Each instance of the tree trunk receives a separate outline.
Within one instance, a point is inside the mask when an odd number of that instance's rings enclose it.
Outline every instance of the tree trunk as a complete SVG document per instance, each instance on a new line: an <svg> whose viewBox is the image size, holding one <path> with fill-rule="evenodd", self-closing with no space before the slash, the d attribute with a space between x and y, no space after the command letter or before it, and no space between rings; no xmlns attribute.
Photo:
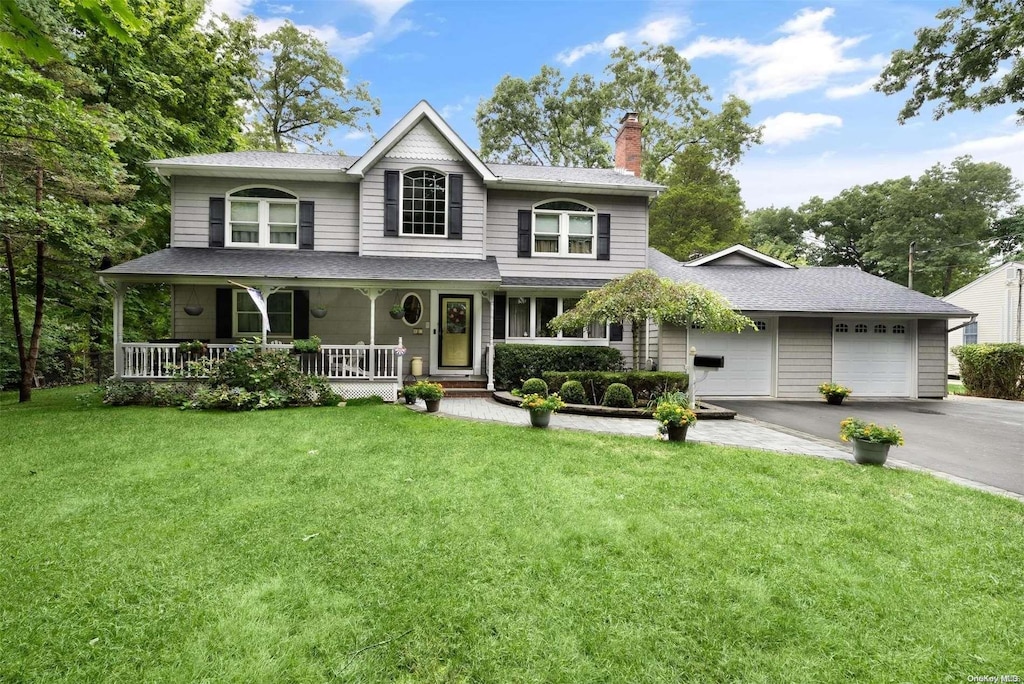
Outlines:
<svg viewBox="0 0 1024 684"><path fill-rule="evenodd" d="M43 170L40 166L36 168L35 201L37 219L36 252L35 296L35 312L31 336L26 356L23 343L19 351L22 374L19 392L19 402L27 402L31 400L32 387L39 353L39 343L43 320L43 312L45 292L45 254L44 227L42 215L43 180Z"/></svg>
<svg viewBox="0 0 1024 684"><path fill-rule="evenodd" d="M639 321L635 319L630 319L631 335L632 346L633 366L634 371L640 370L639 359L640 361L640 352L638 332L640 325Z"/></svg>

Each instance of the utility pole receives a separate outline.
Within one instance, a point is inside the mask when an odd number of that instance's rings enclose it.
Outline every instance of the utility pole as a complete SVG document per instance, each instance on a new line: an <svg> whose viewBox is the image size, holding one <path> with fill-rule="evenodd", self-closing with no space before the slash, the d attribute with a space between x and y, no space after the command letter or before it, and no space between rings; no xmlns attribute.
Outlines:
<svg viewBox="0 0 1024 684"><path fill-rule="evenodd" d="M908 270L908 288L913 290L913 282L914 262L916 241L911 241L909 245Z"/></svg>

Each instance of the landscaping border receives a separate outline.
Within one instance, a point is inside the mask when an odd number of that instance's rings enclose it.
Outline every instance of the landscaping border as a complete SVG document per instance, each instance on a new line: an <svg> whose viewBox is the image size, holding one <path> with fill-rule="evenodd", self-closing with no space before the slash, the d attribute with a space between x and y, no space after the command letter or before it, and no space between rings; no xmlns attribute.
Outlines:
<svg viewBox="0 0 1024 684"><path fill-rule="evenodd" d="M565 408L560 409L560 413L619 418L651 418L651 414L647 409L637 408L618 408L585 404L566 404ZM736 412L724 408L701 402L695 411L699 420L730 420L736 417ZM520 406L521 398L504 391L495 391L492 396L499 403L516 407Z"/></svg>

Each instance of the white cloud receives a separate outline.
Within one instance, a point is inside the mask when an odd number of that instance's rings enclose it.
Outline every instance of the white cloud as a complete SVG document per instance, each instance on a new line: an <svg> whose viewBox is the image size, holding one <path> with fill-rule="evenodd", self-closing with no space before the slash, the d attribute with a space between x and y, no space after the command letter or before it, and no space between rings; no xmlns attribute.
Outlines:
<svg viewBox="0 0 1024 684"><path fill-rule="evenodd" d="M829 32L824 25L836 13L832 7L816 11L803 9L792 19L781 25L778 30L783 35L773 42L764 44L751 43L741 38L724 39L702 36L681 51L682 55L690 60L718 56L729 57L739 63L740 68L732 73L732 89L737 95L751 101L781 98L824 86L837 76L873 71L877 72L888 60L885 56L879 55L866 59L849 56L848 52L863 41L864 37L845 38Z"/></svg>
<svg viewBox="0 0 1024 684"><path fill-rule="evenodd" d="M370 137L370 135L367 131L356 129L352 129L344 134L342 137L343 140L350 141L356 141L366 139Z"/></svg>
<svg viewBox="0 0 1024 684"><path fill-rule="evenodd" d="M299 30L310 33L318 39L326 43L328 50L344 59L352 58L366 50L375 38L374 32L370 31L354 36L343 36L334 25L320 25L294 24ZM261 35L272 32L290 20L281 17L257 18L257 33Z"/></svg>
<svg viewBox="0 0 1024 684"><path fill-rule="evenodd" d="M735 168L734 174L740 182L745 203L750 210L771 205L797 207L813 196L830 198L847 188L910 175L917 176L936 163L947 164L960 155L970 154L976 162L997 162L1008 166L1017 178L1024 177L1024 130L1016 133L986 137L928 150L902 153L849 154L844 152L830 152L781 158L777 155L761 155L748 157Z"/></svg>
<svg viewBox="0 0 1024 684"><path fill-rule="evenodd" d="M618 32L610 34L602 40L589 43L564 50L556 56L556 60L569 67L584 57L596 53L606 53L624 45L631 45L646 41L655 44L669 43L689 29L689 19L679 16L670 16L652 20L631 30Z"/></svg>
<svg viewBox="0 0 1024 684"><path fill-rule="evenodd" d="M847 86L837 86L829 87L826 91L826 96L830 99L843 99L858 96L872 92L874 87L878 80L878 76L871 76L861 82Z"/></svg>
<svg viewBox="0 0 1024 684"><path fill-rule="evenodd" d="M268 8L272 13L277 14L283 14L285 15L294 13L295 9L294 5L288 4L289 5L279 4L269 4Z"/></svg>
<svg viewBox="0 0 1024 684"><path fill-rule="evenodd" d="M387 25L391 20L405 5L409 4L413 0L355 0L355 2L368 10L373 16L378 25Z"/></svg>
<svg viewBox="0 0 1024 684"><path fill-rule="evenodd" d="M838 128L842 127L843 121L839 116L817 113L784 112L778 115L767 118L760 123L763 127L763 141L765 145L778 147L809 138L826 128L833 127Z"/></svg>

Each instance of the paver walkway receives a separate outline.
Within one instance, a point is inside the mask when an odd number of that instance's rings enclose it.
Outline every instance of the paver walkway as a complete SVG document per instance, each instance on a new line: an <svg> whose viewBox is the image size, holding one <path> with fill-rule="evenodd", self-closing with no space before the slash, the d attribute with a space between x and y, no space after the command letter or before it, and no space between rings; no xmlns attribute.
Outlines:
<svg viewBox="0 0 1024 684"><path fill-rule="evenodd" d="M851 459L851 452L818 441L776 430L751 422L736 420L708 420L699 422L688 431L688 440L726 445L811 455L833 459ZM652 438L657 434L657 425L653 419L615 418L555 413L551 418L550 427ZM442 401L440 413L455 417L520 425L527 425L529 420L525 411L484 398L446 398ZM422 408L422 403L418 403L417 408Z"/></svg>

